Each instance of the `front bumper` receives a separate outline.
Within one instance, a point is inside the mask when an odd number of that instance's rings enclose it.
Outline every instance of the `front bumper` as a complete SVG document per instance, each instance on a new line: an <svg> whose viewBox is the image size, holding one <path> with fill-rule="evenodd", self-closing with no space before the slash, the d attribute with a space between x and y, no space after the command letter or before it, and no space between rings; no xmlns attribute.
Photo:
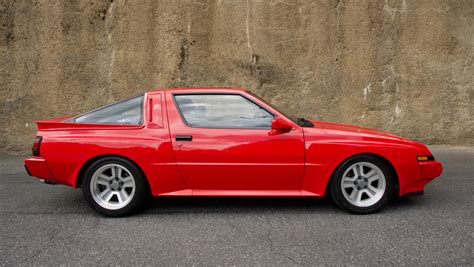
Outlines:
<svg viewBox="0 0 474 267"><path fill-rule="evenodd" d="M32 157L27 159L26 159L24 163L25 164L25 168L28 174L28 175L32 176L49 181L53 181L55 180L51 172L50 171L45 159L40 157Z"/></svg>
<svg viewBox="0 0 474 267"><path fill-rule="evenodd" d="M424 189L425 185L432 181L434 179L440 176L442 173L443 168L441 163L435 160L431 160L433 161L428 161L418 162L421 174L421 179L412 182L404 186L403 190L400 192L400 196L409 196L412 194L421 193Z"/></svg>
<svg viewBox="0 0 474 267"><path fill-rule="evenodd" d="M437 177L441 175L443 169L442 168L442 164L435 160L431 160L433 161L429 161L419 162L419 165L423 179L427 179L432 180Z"/></svg>

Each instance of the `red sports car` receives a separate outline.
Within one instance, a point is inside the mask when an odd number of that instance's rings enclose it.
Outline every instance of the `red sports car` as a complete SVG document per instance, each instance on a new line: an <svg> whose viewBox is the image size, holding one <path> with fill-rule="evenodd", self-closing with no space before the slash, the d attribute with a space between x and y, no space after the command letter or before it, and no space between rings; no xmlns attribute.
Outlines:
<svg viewBox="0 0 474 267"><path fill-rule="evenodd" d="M441 174L443 168L425 145L378 130L346 125L295 118L281 112L251 93L240 89L183 89L155 90L81 115L38 121L38 133L33 148L33 157L25 160L25 166L28 173L50 183L57 183L82 188L86 200L95 211L107 216L124 216L136 211L150 195L157 196L271 196L322 197L328 192L338 205L349 212L363 214L377 212L385 206L393 196L420 195L426 184Z"/></svg>

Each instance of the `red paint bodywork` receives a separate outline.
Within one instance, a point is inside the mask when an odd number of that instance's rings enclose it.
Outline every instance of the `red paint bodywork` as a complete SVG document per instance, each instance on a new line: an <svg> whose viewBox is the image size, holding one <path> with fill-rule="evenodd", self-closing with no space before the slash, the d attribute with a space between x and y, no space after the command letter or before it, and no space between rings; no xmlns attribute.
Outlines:
<svg viewBox="0 0 474 267"><path fill-rule="evenodd" d="M81 178L86 167L96 159L107 156L119 156L130 160L140 167L147 179L153 195L249 196L323 196L330 178L337 166L350 157L360 154L376 155L390 163L397 175L400 195L421 191L426 184L441 174L442 168L438 161L417 162L417 156L431 154L427 147L422 144L376 130L339 124L315 121L315 127L301 127L267 104L242 89L171 89L151 91L144 95L144 123L139 126L70 123L64 121L67 117L38 122L38 135L43 137L40 149L40 156L25 160L26 168L32 176L75 187L80 186ZM217 93L240 94L266 109L293 127L290 131L263 129L211 129L190 127L184 123L174 101L173 94L186 93ZM176 135L193 135L192 141L176 141Z"/></svg>

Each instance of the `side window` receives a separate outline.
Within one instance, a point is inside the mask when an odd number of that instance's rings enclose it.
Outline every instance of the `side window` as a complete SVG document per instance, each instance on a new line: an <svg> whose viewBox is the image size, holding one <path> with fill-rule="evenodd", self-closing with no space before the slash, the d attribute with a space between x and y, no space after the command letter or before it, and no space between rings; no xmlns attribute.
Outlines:
<svg viewBox="0 0 474 267"><path fill-rule="evenodd" d="M273 116L269 112L247 99L240 95L227 94L190 94L188 95L175 95L176 102L183 117L186 122L193 127L216 128L271 128Z"/></svg>
<svg viewBox="0 0 474 267"><path fill-rule="evenodd" d="M142 124L142 108L143 100L144 96L139 96L116 103L107 106L78 116L74 118L66 121L72 122L81 123L113 124L132 125L138 125Z"/></svg>

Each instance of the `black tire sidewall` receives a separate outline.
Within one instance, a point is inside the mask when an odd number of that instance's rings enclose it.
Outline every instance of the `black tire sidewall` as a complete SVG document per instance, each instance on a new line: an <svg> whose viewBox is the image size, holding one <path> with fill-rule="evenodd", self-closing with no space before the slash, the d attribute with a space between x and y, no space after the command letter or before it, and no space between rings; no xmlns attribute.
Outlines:
<svg viewBox="0 0 474 267"><path fill-rule="evenodd" d="M84 174L82 187L84 196L89 205L96 211L101 214L108 217L120 217L127 216L135 212L140 208L141 208L149 193L147 184L144 176L141 170L133 163L125 159L117 157L106 157L98 160L89 166ZM90 182L95 171L102 166L107 164L116 164L121 165L129 170L135 179L135 193L131 201L124 207L120 209L114 210L107 209L99 205L93 198L90 189Z"/></svg>
<svg viewBox="0 0 474 267"><path fill-rule="evenodd" d="M358 155L360 156L355 156L347 160L337 167L331 179L330 188L331 195L336 204L345 210L357 214L365 214L376 213L386 206L390 200L392 198L395 186L394 179L395 178L392 171L389 167L386 162L376 157L368 155ZM374 204L368 207L358 207L352 204L344 197L341 186L342 177L347 168L358 162L368 162L375 165L381 169L385 177L386 183L386 188L384 194L380 200Z"/></svg>

